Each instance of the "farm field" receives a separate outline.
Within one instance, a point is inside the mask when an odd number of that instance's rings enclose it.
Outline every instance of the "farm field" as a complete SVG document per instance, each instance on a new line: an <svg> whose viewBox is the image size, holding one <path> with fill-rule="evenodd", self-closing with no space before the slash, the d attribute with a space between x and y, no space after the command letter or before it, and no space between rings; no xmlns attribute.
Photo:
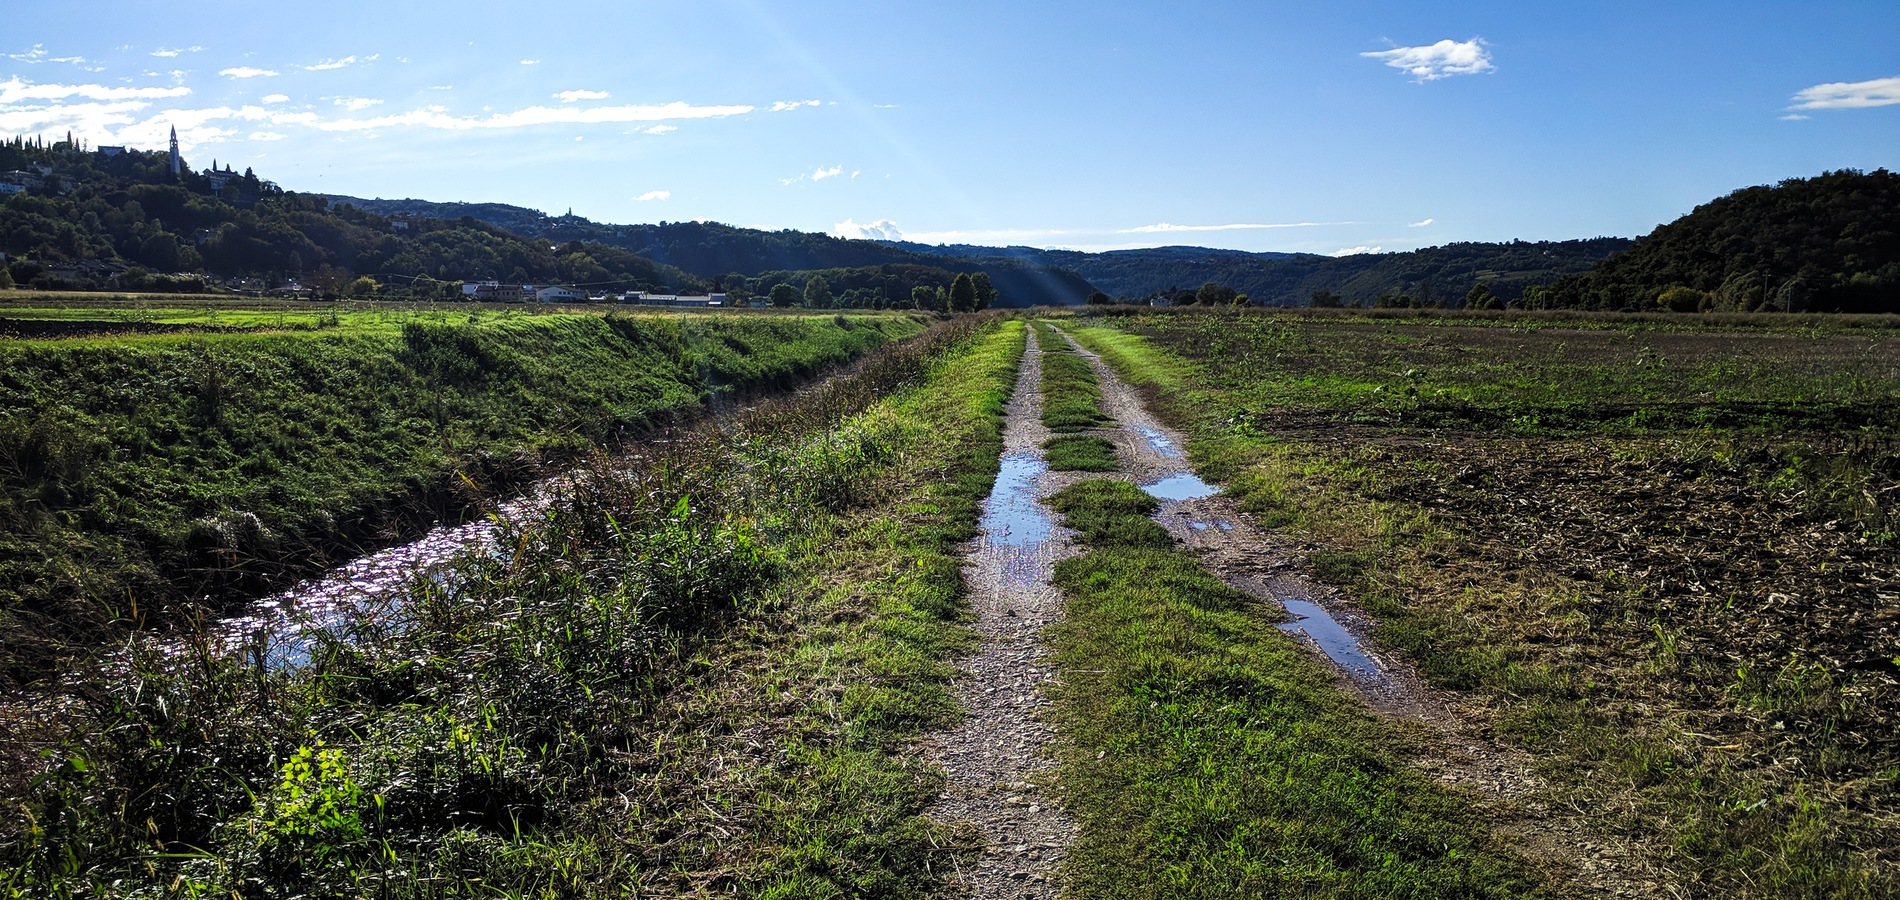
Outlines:
<svg viewBox="0 0 1900 900"><path fill-rule="evenodd" d="M1658 892L1714 896L1884 896L1900 888L1900 750L1894 744L1900 675L1900 332L1892 320L1681 321L1337 315L1140 313L1079 319L1072 331L1137 384L1163 417L1189 432L1192 461L1255 521L1303 543L1306 570L1344 590L1370 620L1376 648L1467 707L1461 714L1530 759L1548 786L1529 802L1578 812L1603 840L1621 845Z"/></svg>
<svg viewBox="0 0 1900 900"><path fill-rule="evenodd" d="M138 633L97 663L0 703L9 752L0 761L0 886L22 896L1059 897L1856 897L1894 894L1900 829L1893 710L1900 707L1900 590L1892 564L1900 486L1900 324L1876 319L1676 319L1120 309L1011 316L702 318L692 374L665 352L683 409L712 409L580 462L531 516L496 520L493 542L338 620L303 620L306 656L279 664L268 633L238 640L211 626ZM499 361L462 368L460 404L492 404L475 373L534 372L537 354L594 367L566 387L572 399L612 397L627 377L576 348L685 337L678 315L649 320L489 312L426 324L364 309L318 324L215 333L252 312L216 309L186 332L17 340L35 353L229 352L229 365L332 340L413 361L417 331ZM854 334L853 364L813 383L781 374ZM24 381L8 377L84 409L90 382ZM710 390L745 378L755 393Z"/></svg>

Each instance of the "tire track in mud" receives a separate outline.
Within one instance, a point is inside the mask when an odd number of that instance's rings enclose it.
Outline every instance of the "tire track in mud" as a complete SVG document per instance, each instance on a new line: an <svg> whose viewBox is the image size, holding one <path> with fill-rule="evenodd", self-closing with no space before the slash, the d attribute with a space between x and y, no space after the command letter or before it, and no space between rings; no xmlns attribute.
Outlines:
<svg viewBox="0 0 1900 900"><path fill-rule="evenodd" d="M1069 531L1058 526L1041 500L1077 479L1077 473L1051 473L1043 462L1041 445L1051 436L1041 423L1041 353L1031 328L1016 387L1007 406L1002 463L992 494L985 504L979 537L968 550L963 572L980 647L959 662L966 670L954 686L966 717L955 729L926 740L924 754L948 773L944 791L928 814L935 819L972 824L984 844L974 867L958 873L958 879L974 899L1057 897L1060 889L1053 877L1077 830L1074 821L1060 809L1052 793L1054 728L1044 720L1048 702L1041 689L1056 676L1039 632L1062 615L1063 596L1049 581L1056 561L1078 552Z"/></svg>
<svg viewBox="0 0 1900 900"><path fill-rule="evenodd" d="M1236 589L1289 612L1280 629L1300 638L1314 653L1340 673L1339 682L1381 715L1422 726L1431 752L1414 762L1421 771L1474 800L1501 840L1565 873L1575 895L1619 898L1680 896L1667 874L1641 865L1622 841L1595 833L1584 815L1555 808L1529 754L1489 738L1489 712L1450 693L1430 687L1405 660L1387 655L1366 640L1374 623L1350 598L1309 576L1304 558L1314 547L1253 526L1231 500L1195 476L1184 455L1184 437L1158 422L1135 391L1092 353L1064 334L1074 350L1092 362L1102 391L1102 408L1119 426L1096 432L1114 442L1122 471L1162 501L1155 518L1216 576Z"/></svg>

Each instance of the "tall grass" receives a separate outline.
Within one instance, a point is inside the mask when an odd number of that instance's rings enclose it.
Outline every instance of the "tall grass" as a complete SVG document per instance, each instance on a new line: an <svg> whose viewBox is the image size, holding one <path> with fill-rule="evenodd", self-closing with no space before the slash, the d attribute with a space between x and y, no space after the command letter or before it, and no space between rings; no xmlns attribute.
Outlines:
<svg viewBox="0 0 1900 900"><path fill-rule="evenodd" d="M838 324L832 317L644 317L544 315L444 321L416 317L331 331L0 341L0 606L0 684L32 680L121 633L118 624L175 622L198 599L223 608L333 560L475 511L483 501L521 486L561 460L713 411L744 405L760 392L788 388L922 326L911 318L875 317Z"/></svg>

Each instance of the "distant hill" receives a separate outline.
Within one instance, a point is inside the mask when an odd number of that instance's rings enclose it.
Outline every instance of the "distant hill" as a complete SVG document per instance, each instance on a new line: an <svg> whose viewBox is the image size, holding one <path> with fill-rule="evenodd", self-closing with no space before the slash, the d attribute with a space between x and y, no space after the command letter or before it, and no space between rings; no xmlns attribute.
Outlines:
<svg viewBox="0 0 1900 900"><path fill-rule="evenodd" d="M703 278L730 281L737 275L756 283L761 275L773 272L776 280L802 284L812 274L830 272L827 278L835 283L838 270L890 267L921 267L951 273L986 271L999 293L998 306L1073 305L1083 303L1096 287L1074 272L1029 261L997 257L985 259L917 251L873 241L843 239L817 233L747 229L707 221L624 225L603 224L573 215L548 216L534 210L500 204L444 203L410 199L387 200L328 195L328 199L385 215L416 215L446 218L470 217L519 234L554 241L584 241L620 248ZM870 274L860 273L859 279L878 280Z"/></svg>
<svg viewBox="0 0 1900 900"><path fill-rule="evenodd" d="M1141 298L1177 290L1191 290L1212 281L1249 295L1256 305L1305 306L1317 290L1331 291L1349 304L1371 305L1383 295L1403 295L1419 302L1460 301L1475 283L1484 283L1504 301L1518 301L1526 288L1547 283L1560 275L1583 272L1616 252L1629 248L1633 242L1618 237L1558 242L1457 243L1409 252L1332 257L1307 254L1259 253L1191 247L1171 247L1091 253L1018 247L988 248L957 245L938 247L905 243L892 245L913 252L932 252L959 256L986 264L1000 258L1074 270L1102 290L1116 297Z"/></svg>
<svg viewBox="0 0 1900 900"><path fill-rule="evenodd" d="M1759 308L1849 312L1900 312L1900 175L1882 169L1869 173L1847 170L1740 190L1700 206L1640 239L1628 252L1609 258L1585 273L1555 280L1545 299L1546 305L1590 309L1750 310Z"/></svg>
<svg viewBox="0 0 1900 900"><path fill-rule="evenodd" d="M331 295L363 291L359 276L379 282L378 296L459 297L453 282L478 279L595 285L602 290L704 290L703 279L615 247L574 245L557 249L472 218L394 220L317 196L284 190L250 172L170 172L168 153L129 151L109 155L60 143L46 147L17 140L0 143L0 172L29 183L24 191L0 198L0 250L8 258L0 284L41 288L179 291L206 290L208 280L259 290L278 289L289 279Z"/></svg>

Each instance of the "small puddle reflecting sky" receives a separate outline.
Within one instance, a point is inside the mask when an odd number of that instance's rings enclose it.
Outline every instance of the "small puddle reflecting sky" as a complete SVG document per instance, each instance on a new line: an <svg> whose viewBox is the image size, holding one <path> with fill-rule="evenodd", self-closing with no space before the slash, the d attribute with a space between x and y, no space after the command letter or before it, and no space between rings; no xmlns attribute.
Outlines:
<svg viewBox="0 0 1900 900"><path fill-rule="evenodd" d="M1294 622L1278 624L1277 628L1288 633L1303 634L1317 645L1334 663L1354 676L1383 681L1383 673L1375 663L1361 651L1357 639L1344 629L1324 608L1313 602L1281 597L1282 602L1289 613L1297 618Z"/></svg>
<svg viewBox="0 0 1900 900"><path fill-rule="evenodd" d="M1032 547L1046 542L1051 535L1053 522L1036 497L1036 480L1046 469L1046 465L1037 453L1029 450L1005 455L980 524L985 542L993 546Z"/></svg>
<svg viewBox="0 0 1900 900"><path fill-rule="evenodd" d="M1211 496L1218 493L1218 488L1211 486L1192 473L1182 472L1152 483L1142 485L1142 489L1158 499L1173 501L1185 501Z"/></svg>
<svg viewBox="0 0 1900 900"><path fill-rule="evenodd" d="M1136 425L1138 430L1152 449L1165 458L1176 459L1182 458L1182 453L1176 445L1173 440L1159 430L1146 425Z"/></svg>

